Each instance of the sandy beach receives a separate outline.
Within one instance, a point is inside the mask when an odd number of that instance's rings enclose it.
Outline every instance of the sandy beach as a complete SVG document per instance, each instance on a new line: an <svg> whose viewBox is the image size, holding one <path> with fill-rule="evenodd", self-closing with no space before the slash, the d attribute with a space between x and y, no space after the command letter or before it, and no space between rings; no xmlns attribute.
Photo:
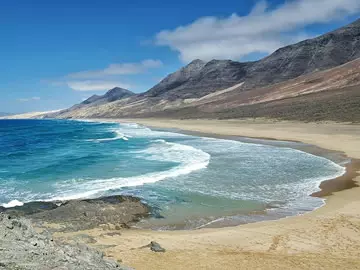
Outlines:
<svg viewBox="0 0 360 270"><path fill-rule="evenodd" d="M267 221L225 228L209 229L203 229L191 231L166 231L124 230L119 234L111 235L105 234L102 228L72 233L56 233L56 237L67 239L73 238L75 234L87 234L93 237L96 241L93 246L103 250L107 256L121 261L126 265L139 269L327 269L360 269L360 187L340 191L326 197L326 205L314 211L301 216L291 217L274 221ZM259 120L172 120L146 119L110 120L112 121L127 122L134 122L152 127L165 128L175 128L186 131L199 132L211 135L244 136L248 137L298 141L318 146L322 148L342 152L347 156L354 159L360 159L360 125L333 123L302 123L281 121ZM360 169L354 162L346 176L336 181L345 182L352 178L356 183L360 183L360 178L356 172ZM159 243L166 249L166 253L155 253L144 247L151 241L155 241Z"/></svg>

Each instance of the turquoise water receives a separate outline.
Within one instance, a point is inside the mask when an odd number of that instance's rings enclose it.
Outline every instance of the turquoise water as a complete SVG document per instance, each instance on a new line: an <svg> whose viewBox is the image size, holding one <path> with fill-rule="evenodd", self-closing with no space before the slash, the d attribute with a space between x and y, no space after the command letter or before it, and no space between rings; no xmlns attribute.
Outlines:
<svg viewBox="0 0 360 270"><path fill-rule="evenodd" d="M291 148L185 135L168 131L154 130L135 124L100 123L63 120L0 120L0 204L6 206L14 205L35 200L60 200L95 197L116 194L128 194L138 196L153 207L155 218L144 221L138 226L161 228L196 228L215 223L232 224L264 219L270 216L278 217L297 214L312 210L322 205L323 201L308 195L317 190L321 181L344 173L344 168L327 159L296 150Z"/></svg>

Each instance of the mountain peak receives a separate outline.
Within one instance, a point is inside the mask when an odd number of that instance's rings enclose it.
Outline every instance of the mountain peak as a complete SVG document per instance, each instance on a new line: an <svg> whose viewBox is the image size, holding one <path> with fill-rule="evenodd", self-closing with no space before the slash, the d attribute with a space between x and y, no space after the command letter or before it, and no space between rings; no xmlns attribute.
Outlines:
<svg viewBox="0 0 360 270"><path fill-rule="evenodd" d="M196 59L192 61L186 66L195 65L202 65L206 64L206 62L200 59Z"/></svg>
<svg viewBox="0 0 360 270"><path fill-rule="evenodd" d="M129 95L133 95L134 93L129 90L119 87L115 87L111 89L106 92L104 96L115 95L124 95L122 94Z"/></svg>
<svg viewBox="0 0 360 270"><path fill-rule="evenodd" d="M135 95L134 93L126 89L118 87L115 87L106 92L102 97L108 101L109 102L110 102L121 99L129 97Z"/></svg>
<svg viewBox="0 0 360 270"><path fill-rule="evenodd" d="M90 104L95 103L97 104L102 103L111 102L125 98L135 95L136 94L126 89L118 87L114 87L106 92L104 95L94 95L90 97L81 103L82 104Z"/></svg>

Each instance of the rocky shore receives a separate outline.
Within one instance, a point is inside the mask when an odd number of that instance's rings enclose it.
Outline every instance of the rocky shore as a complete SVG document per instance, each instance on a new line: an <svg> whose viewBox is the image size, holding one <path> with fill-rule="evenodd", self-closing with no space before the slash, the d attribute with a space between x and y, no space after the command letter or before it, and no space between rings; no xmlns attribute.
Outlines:
<svg viewBox="0 0 360 270"><path fill-rule="evenodd" d="M107 260L102 253L83 244L77 243L86 241L74 239L71 245L52 238L52 232L67 232L91 229L97 227L102 227L106 229L120 230L129 227L138 220L149 215L151 209L141 202L140 199L128 196L111 196L95 199L51 202L30 202L23 205L10 208L0 207L0 269L19 270L45 270L56 269L60 270L114 269L130 269L119 265L116 261Z"/></svg>
<svg viewBox="0 0 360 270"><path fill-rule="evenodd" d="M105 259L103 253L80 244L70 245L58 242L53 239L49 233L45 232L41 233L37 233L32 226L29 220L22 218L14 218L1 212L0 217L0 269L13 270L46 270L55 269L62 270L69 269L80 270L101 269L105 270L120 269L126 270L130 268L120 266L114 261Z"/></svg>
<svg viewBox="0 0 360 270"><path fill-rule="evenodd" d="M56 201L52 202L40 201L30 202L23 205L10 208L0 207L0 211L14 217L25 217L30 219L36 227L44 227L53 231L74 231L91 229L97 227L105 227L111 229L116 229L127 228L142 218L147 217L150 212L150 208L139 199L131 196L122 196L112 196L93 199L62 201Z"/></svg>

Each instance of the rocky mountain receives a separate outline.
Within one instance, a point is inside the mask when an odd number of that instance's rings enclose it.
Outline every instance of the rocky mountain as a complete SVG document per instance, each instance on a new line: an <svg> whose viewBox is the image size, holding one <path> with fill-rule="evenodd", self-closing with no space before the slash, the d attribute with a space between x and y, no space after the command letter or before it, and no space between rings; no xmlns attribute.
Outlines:
<svg viewBox="0 0 360 270"><path fill-rule="evenodd" d="M131 97L131 96L135 95L134 93L126 89L125 89L118 87L116 87L108 91L103 95L94 95L90 97L81 103L81 104L85 105L92 104L101 104L111 102L125 98Z"/></svg>
<svg viewBox="0 0 360 270"><path fill-rule="evenodd" d="M184 99L191 98L198 98L221 89L227 88L242 81L245 76L246 76L248 68L254 64L252 62L246 63L242 63L229 60L212 60L204 65L201 69L191 73L186 80L178 80L172 84L173 87L162 87L162 84L157 85L151 89L146 93L146 96L158 96L172 100L180 98ZM154 95L153 89L157 89L160 87L161 91L157 91ZM186 68L194 62L185 67Z"/></svg>
<svg viewBox="0 0 360 270"><path fill-rule="evenodd" d="M283 81L316 71L323 70L338 66L360 57L360 18L351 24L313 39L305 40L296 44L284 47L279 49L272 54L259 61L255 62L247 71L247 75L244 79L246 88L250 88L267 85Z"/></svg>
<svg viewBox="0 0 360 270"><path fill-rule="evenodd" d="M179 70L169 75L160 82L145 93L145 96L152 97L158 96L163 94L170 90L176 89L185 83L190 79L195 76L198 75L201 70L206 64L204 61L197 59L188 64L187 66L183 67Z"/></svg>
<svg viewBox="0 0 360 270"><path fill-rule="evenodd" d="M73 117L80 118L103 117L127 117L168 116L181 117L181 112L188 111L192 107L197 112L210 111L204 107L216 106L216 113L229 107L233 108L252 102L260 103L286 97L290 93L279 93L276 85L282 82L292 84L291 80L303 76L331 69L342 65L360 57L360 18L351 24L313 39L310 39L291 45L279 49L272 54L258 61L241 63L229 60L213 60L207 63L200 60L195 60L179 70L169 75L156 85L146 92L138 95L131 95L130 98L113 100L103 96L92 96L81 104L59 113L50 117ZM336 87L341 84L341 88L351 84L350 80L345 80L340 77L336 77L339 81L332 81ZM299 94L291 93L292 97L306 93L298 88ZM351 74L359 72L357 64L354 66ZM191 113L185 117L198 117L199 114ZM321 85L310 84L314 87L321 87ZM266 99L261 97L265 93ZM230 115L237 118L236 114ZM268 90L258 90L264 88ZM297 88L288 86L292 89ZM346 70L346 67L340 70Z"/></svg>
<svg viewBox="0 0 360 270"><path fill-rule="evenodd" d="M237 91L242 86L236 87L232 87L225 90L216 92L195 100L180 107L172 109L159 110L155 112L148 112L143 115L137 115L137 117L179 118L183 119L192 118L211 118L220 119L243 118L252 118L256 117L269 118L304 121L319 121L324 120L354 122L360 122L360 58L334 68L303 75L293 79L263 87L254 88L248 91Z"/></svg>
<svg viewBox="0 0 360 270"><path fill-rule="evenodd" d="M200 97L215 91L227 88L241 82L245 82L243 88L247 89L271 84L283 81L316 71L328 69L345 63L360 57L360 19L353 23L339 29L316 38L303 41L296 44L284 47L279 49L272 54L258 61L242 63L228 60L213 60L207 63L200 60L195 60L178 71L169 75L163 80L148 91L145 95L150 97L159 96L163 96L167 98L189 98Z"/></svg>
<svg viewBox="0 0 360 270"><path fill-rule="evenodd" d="M79 111L92 107L100 106L106 104L107 104L118 101L119 100L126 99L131 97L136 96L136 94L126 89L120 88L121 87L116 87L108 91L103 95L94 95L85 100L79 104L75 104L75 105L67 109L59 111L52 113L46 113L40 116L42 118L54 118L58 117L60 118L72 113L72 112Z"/></svg>

